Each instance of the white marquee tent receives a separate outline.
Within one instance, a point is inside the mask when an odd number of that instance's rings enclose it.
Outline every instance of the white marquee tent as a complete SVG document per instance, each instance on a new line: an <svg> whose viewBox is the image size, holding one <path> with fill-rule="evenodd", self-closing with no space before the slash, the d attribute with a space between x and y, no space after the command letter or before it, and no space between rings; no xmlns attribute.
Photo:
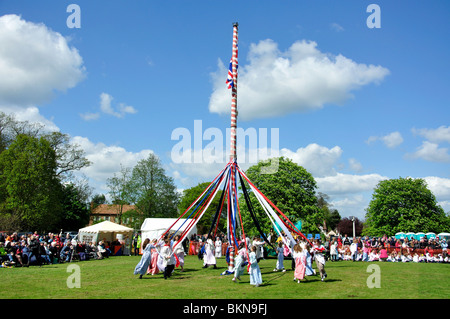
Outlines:
<svg viewBox="0 0 450 319"><path fill-rule="evenodd" d="M177 218L146 218L141 226L141 237L143 242L147 237L151 240L155 238L158 239L165 231L171 227L171 232L175 232L175 231L179 234L189 227L191 219L179 219L177 222ZM192 227L187 235L187 239L193 234L197 234L197 226ZM176 222L175 226L173 224Z"/></svg>
<svg viewBox="0 0 450 319"><path fill-rule="evenodd" d="M133 234L133 229L125 226L121 225L108 221L104 221L99 223L79 229L78 238L79 241L93 242L97 243L99 241L104 239L107 241L113 241L118 238L121 239L127 235L131 238Z"/></svg>

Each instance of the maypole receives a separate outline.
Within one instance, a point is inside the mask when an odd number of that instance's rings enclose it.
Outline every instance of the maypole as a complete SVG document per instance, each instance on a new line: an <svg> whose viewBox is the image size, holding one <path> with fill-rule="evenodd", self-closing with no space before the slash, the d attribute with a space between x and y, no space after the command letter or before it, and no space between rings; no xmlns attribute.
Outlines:
<svg viewBox="0 0 450 319"><path fill-rule="evenodd" d="M236 163L237 155L236 146L237 114L238 116L237 107L237 79L238 57L238 24L236 21L233 25L233 33L232 56L230 66L231 70L229 71L229 75L227 80L228 88L231 88L231 122L230 155L230 160L234 160Z"/></svg>
<svg viewBox="0 0 450 319"><path fill-rule="evenodd" d="M213 228L218 226L224 202L227 201L227 231L229 247L229 268L222 274L230 274L234 272L234 259L238 241L238 232L237 225L239 220L242 230L242 235L245 242L246 242L242 218L238 200L237 183L239 178L244 195L245 201L255 225L260 233L262 238L270 245L253 211L249 195L245 187L244 180L248 183L250 189L273 225L279 225L276 229L283 242L292 249L295 242L291 232L296 233L301 236L307 241L309 241L295 226L280 209L273 204L248 178L240 168L237 162L237 118L238 114L237 107L238 33L238 24L236 21L233 25L233 32L232 55L228 72L226 83L231 91L231 114L230 147L230 159L227 165L215 179L209 185L204 191L188 208L178 219L186 215L188 215L183 224L193 215L194 215L188 225L188 229L183 231L178 241L174 244L174 248L181 244L186 237L189 230L195 226L202 217L223 184L223 189L219 207L218 207L208 235L212 232ZM160 239L166 235L175 224L167 229ZM284 240L283 232L288 238L288 240ZM192 207L192 212L188 213Z"/></svg>
<svg viewBox="0 0 450 319"><path fill-rule="evenodd" d="M228 88L231 88L231 115L230 138L230 160L233 164L231 165L236 165L237 161L237 149L236 151L237 138L236 134L237 128L237 78L238 56L238 24L236 21L233 25L232 57L230 63L230 68L227 81L228 85ZM230 232L232 235L233 229L235 235L236 218L233 217L234 225L229 225L228 233L229 243L231 242L229 253L230 261L228 271L230 273L234 271L234 257L236 249L235 240L230 241ZM237 195L235 191L236 180L232 170L231 175L232 179L231 180L230 196L237 202Z"/></svg>

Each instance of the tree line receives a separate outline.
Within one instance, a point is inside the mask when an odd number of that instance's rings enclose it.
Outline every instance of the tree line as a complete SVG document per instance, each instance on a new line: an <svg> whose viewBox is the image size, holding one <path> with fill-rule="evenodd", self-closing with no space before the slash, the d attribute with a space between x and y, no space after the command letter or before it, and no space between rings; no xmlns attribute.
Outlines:
<svg viewBox="0 0 450 319"><path fill-rule="evenodd" d="M79 145L71 143L69 136L60 132L47 132L42 125L25 121L17 121L14 117L0 112L0 231L43 231L76 230L88 224L92 207L108 202L104 194L96 194L92 197L93 192L86 179L75 177L75 172L92 164ZM120 171L107 179L110 203L117 209L117 222L121 223L132 218L136 221L132 226L137 229L146 217L179 217L203 191L210 182L201 183L179 193L173 179L167 175L158 156L152 153L148 157L140 161L133 167L121 167ZM437 203L436 199L422 179L401 178L382 181L377 185L363 221L355 219L356 234L380 236L386 234L390 236L399 231L426 232L437 232L449 231L450 218ZM303 233L320 233L325 230L337 230L341 233L352 234L353 223L348 217L341 218L340 213L329 204L329 196L320 192L313 176L304 168L281 156L278 171L272 174L261 174L262 169L269 163L262 161L246 170L246 174L255 186L264 194L293 222L301 221ZM258 235L257 230L244 199L241 195L239 199L244 229L248 235ZM200 234L208 232L221 195L220 190L210 207L198 224ZM257 218L263 230L268 233L273 226L260 206L256 198L250 191L249 196ZM226 213L224 212L219 220L219 230L226 233ZM134 205L134 210L124 212L123 207L130 204ZM222 210L226 212L226 203Z"/></svg>

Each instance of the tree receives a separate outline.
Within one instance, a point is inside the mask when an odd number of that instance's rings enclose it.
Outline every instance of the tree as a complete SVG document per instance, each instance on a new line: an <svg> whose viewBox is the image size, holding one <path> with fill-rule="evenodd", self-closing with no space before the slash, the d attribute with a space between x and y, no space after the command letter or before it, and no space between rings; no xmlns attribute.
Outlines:
<svg viewBox="0 0 450 319"><path fill-rule="evenodd" d="M172 178L166 175L159 159L155 154L150 154L148 158L139 161L133 169L129 187L132 200L135 204L139 212L142 212L144 218L155 217L161 217L165 218L172 217L176 217L178 214L177 208L180 196Z"/></svg>
<svg viewBox="0 0 450 319"><path fill-rule="evenodd" d="M205 181L204 183L200 183L196 186L184 190L179 203L178 208L180 213L184 213L189 206L200 196L210 183ZM222 190L219 190L207 210L197 224L198 232L204 234L208 232L211 227L215 214L219 205L221 194L222 196ZM227 231L224 228L224 224L226 220L226 210L227 205L225 200L222 207L222 214L218 217L220 218L219 222L218 231ZM194 205L187 214L190 214L195 209L196 205ZM196 214L199 211L200 207L196 210ZM214 232L215 224L212 231ZM185 216L187 219L188 215Z"/></svg>
<svg viewBox="0 0 450 319"><path fill-rule="evenodd" d="M85 152L81 149L79 145L70 143L70 137L66 134L58 132L52 132L52 133L44 135L44 138L48 140L52 148L55 150L57 163L58 165L56 175L64 179L72 178L72 172L90 166L91 162L85 157Z"/></svg>
<svg viewBox="0 0 450 319"><path fill-rule="evenodd" d="M374 191L371 202L366 210L366 226L363 232L366 235L379 236L386 235L391 236L398 232L437 232L448 231L450 224L449 217L445 215L443 209L438 205L435 197L431 191L427 188L427 183L422 179L404 178L400 178L381 181L377 186Z"/></svg>
<svg viewBox="0 0 450 319"><path fill-rule="evenodd" d="M61 204L66 200L63 194L63 181L76 185L78 195L83 202L87 202L91 189L86 180L76 180L72 173L91 164L84 156L84 152L78 145L71 143L68 135L59 132L43 133L44 125L37 123L31 123L27 121L18 121L11 115L0 112L0 156L3 156L0 166L0 225L8 225L9 229L24 229L29 230L40 226L42 230L56 227L62 215Z"/></svg>
<svg viewBox="0 0 450 319"><path fill-rule="evenodd" d="M246 174L252 183L270 200L294 223L301 219L302 222L302 231L313 232L319 232L318 225L321 225L323 221L323 212L318 208L317 204L316 191L317 185L312 175L304 168L283 157L278 158L279 165L278 169L275 173L269 174L261 174L262 169L269 164L262 161L248 169ZM268 233L273 226L252 192L250 192L251 201L257 217L264 231ZM246 211L248 209L241 195L240 201L240 205L243 216L244 230L249 230L249 234L256 234L257 232L252 219Z"/></svg>
<svg viewBox="0 0 450 319"><path fill-rule="evenodd" d="M59 197L61 193L61 187L60 182L56 176L56 171L57 165L55 152L51 147L47 140L26 135L18 135L8 148L0 154L0 193L2 194L0 200L0 211L3 216L20 222L19 229L29 230L33 229L38 230L50 229L58 224L59 218L58 213L61 207Z"/></svg>
<svg viewBox="0 0 450 319"><path fill-rule="evenodd" d="M62 195L61 199L62 203L62 212L61 221L59 225L61 229L68 230L77 230L84 227L89 223L89 219L90 215L88 207L83 195L79 190L76 185L69 183L64 185L62 189Z"/></svg>
<svg viewBox="0 0 450 319"><path fill-rule="evenodd" d="M122 224L123 206L129 204L132 200L131 172L131 168L126 168L121 165L121 169L119 174L115 174L112 178L107 178L107 186L110 190L109 193L112 199L112 203L117 209L118 224Z"/></svg>
<svg viewBox="0 0 450 319"><path fill-rule="evenodd" d="M93 196L91 200L91 210L93 210L100 205L106 203L106 198L104 194L97 194Z"/></svg>
<svg viewBox="0 0 450 319"><path fill-rule="evenodd" d="M330 197L326 194L319 192L317 196L317 205L323 212L324 220L328 231L336 229L337 225L341 221L341 217L337 209L330 209L330 205L328 202Z"/></svg>
<svg viewBox="0 0 450 319"><path fill-rule="evenodd" d="M346 217L345 217L338 223L336 228L340 234L346 234L351 237L353 236L353 222L350 218ZM359 219L355 217L355 236L360 236L362 232L363 227L363 223Z"/></svg>

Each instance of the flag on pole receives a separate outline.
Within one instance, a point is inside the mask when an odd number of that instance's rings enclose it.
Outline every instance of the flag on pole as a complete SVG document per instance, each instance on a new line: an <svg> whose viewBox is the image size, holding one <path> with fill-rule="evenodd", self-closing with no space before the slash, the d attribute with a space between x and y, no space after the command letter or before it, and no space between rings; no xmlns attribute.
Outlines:
<svg viewBox="0 0 450 319"><path fill-rule="evenodd" d="M234 88L234 83L232 69L232 60L230 60L229 68L228 72L228 76L226 82L228 85L228 89Z"/></svg>

